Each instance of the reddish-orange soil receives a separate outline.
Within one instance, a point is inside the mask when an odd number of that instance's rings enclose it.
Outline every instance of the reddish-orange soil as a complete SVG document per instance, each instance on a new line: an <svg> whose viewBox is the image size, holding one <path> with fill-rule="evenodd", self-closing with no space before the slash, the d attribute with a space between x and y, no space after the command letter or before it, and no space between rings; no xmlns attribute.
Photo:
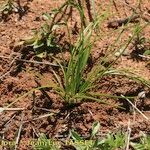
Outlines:
<svg viewBox="0 0 150 150"><path fill-rule="evenodd" d="M106 134L109 132L116 132L122 129L126 131L128 125L128 121L131 120L131 124L132 136L138 135L140 131L150 134L150 122L137 112L135 115L131 105L125 100L121 99L117 100L113 99L105 99L110 105L101 104L97 102L86 101L71 107L67 107L62 101L58 95L54 93L54 91L46 89L30 93L28 96L22 98L11 106L14 108L24 108L24 111L5 111L0 114L0 138L12 141L16 139L21 122L22 117L22 113L24 114L20 140L25 141L37 138L38 133L45 133L48 138L63 138L68 136L70 129L74 129L83 136L88 136L93 122L95 121L99 121L101 125L100 134ZM0 107L4 107L16 100L19 97L34 88L47 83L44 82L52 78L51 66L47 65L35 64L13 60L12 56L16 55L23 59L34 60L35 55L31 49L27 48L23 49L19 48L15 48L15 44L21 39L31 35L31 30L39 28L43 23L42 14L60 6L65 0L50 0L23 0L20 5L23 6L27 9L20 19L18 13L11 13L4 22L3 18L0 23ZM145 91L146 95L145 99L137 102L137 107L150 119L150 89L147 87L141 84L123 77L111 76L105 78L99 82L99 92L116 95L137 96L140 92ZM111 7L111 15L104 24L102 30L103 34L93 47L91 57L93 62L96 62L105 52L110 44L112 44L116 38L115 32L116 28L120 28L122 27L115 23L112 25L107 26L109 22L119 19L124 19L132 14L132 8L135 8L137 3L133 0L129 1L129 4L121 0L115 0ZM128 56L122 56L114 65L114 67L124 69L129 69L146 80L150 80L150 71L147 65L148 61L145 59L137 57L141 52L135 47L134 42L128 46ZM150 4L149 0L143 0L138 11L143 11L146 19L150 20ZM103 0L96 0L96 7L101 6L102 11L104 12L109 3L109 1ZM150 36L150 27L143 29L142 36L148 40ZM130 34L130 29L121 37L121 42L124 42ZM20 143L19 148L21 150L27 150L32 149L31 147ZM73 24L80 18L75 14L72 20ZM38 74L42 74L43 78L42 81L37 78ZM41 116L51 113L53 115L41 118ZM146 49L150 48L148 41L145 45ZM147 21L142 19L140 24L143 24ZM113 107L119 105L125 109ZM67 51L64 55L67 61ZM130 23L131 28L135 22ZM120 45L115 45L116 50ZM75 40L76 35L72 35ZM1 57L5 56L9 58ZM110 56L110 61L112 57Z"/></svg>

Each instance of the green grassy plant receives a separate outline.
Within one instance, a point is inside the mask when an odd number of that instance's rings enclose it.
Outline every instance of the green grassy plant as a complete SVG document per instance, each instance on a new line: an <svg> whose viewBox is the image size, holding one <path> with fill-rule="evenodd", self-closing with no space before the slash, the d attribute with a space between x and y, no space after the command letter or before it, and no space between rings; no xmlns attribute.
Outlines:
<svg viewBox="0 0 150 150"><path fill-rule="evenodd" d="M138 82L141 82L149 87L150 87L150 82L143 79L143 78L139 77L130 71L123 69L118 70L112 67L115 62L120 58L121 54L107 67L102 66L101 64L95 65L92 67L90 71L85 74L85 70L87 69L88 60L90 55L91 49L94 42L91 37L92 37L92 32L93 32L96 25L94 23L90 23L85 29L81 35L79 39L72 50L71 51L71 56L68 64L66 67L62 66L59 62L59 60L56 60L60 66L62 70L63 74L63 80L53 69L53 73L55 77L55 80L50 82L52 86L51 86L65 101L66 102L70 104L73 103L80 102L85 99L96 100L94 101L105 102L96 97L109 97L109 95L102 94L102 93L98 95L98 94L91 91L95 88L97 88L98 84L96 82L101 80L103 77L112 75L123 76L131 79ZM134 32L133 36L128 40L124 46L123 52L126 49L133 39L134 36L142 29L137 26L133 32Z"/></svg>
<svg viewBox="0 0 150 150"><path fill-rule="evenodd" d="M107 54L102 58L100 58L99 64L93 65L91 69L88 66L88 62L91 52L92 47L96 41L102 38L100 35L95 34L95 29L102 24L104 20L107 19L109 12L105 11L104 14L98 17L97 15L93 22L91 22L85 26L81 25L81 28L77 42L70 47L70 58L68 64L61 64L59 60L54 57L53 58L58 64L62 70L58 69L57 71L52 69L53 74L54 78L49 80L49 82L46 87L52 88L55 92L59 94L64 101L68 104L72 104L80 102L84 100L91 100L100 102L107 103L106 101L102 100L103 97L122 98L122 97L107 94L103 93L93 92L100 86L99 81L107 76L121 76L126 77L135 81L140 82L150 87L150 82L136 75L131 71L123 69L118 70L112 67L122 55L124 51L128 48L129 44L131 44L134 38L135 37L140 34L140 33L148 24L142 26L139 24L137 24L133 27L132 36L127 39L118 49L122 48L121 52L112 63L105 67L105 61L108 55ZM85 17L83 9L73 1L66 1L60 8L53 10L53 14L45 14L43 17L48 18L48 22L41 28L40 32L35 32L35 36L23 42L26 44L32 46L37 50L40 48L50 47L53 49L59 45L55 43L55 29L60 27L58 26L63 25L67 26L67 24L64 20L63 22L57 21L55 19L58 14L64 12L64 8L69 6L73 6L78 9L81 17L81 23ZM122 35L128 28L127 24L120 30L118 36L112 45L108 49L108 54L117 52L112 50L114 45L119 42ZM36 52L41 58L43 55L43 48L42 51ZM49 19L53 21L49 24ZM15 102L21 99L18 98ZM115 33L118 33L116 30ZM33 91L37 89L31 90ZM68 34L69 36L69 29ZM42 87L38 88L41 89ZM27 94L24 95L27 96Z"/></svg>
<svg viewBox="0 0 150 150"><path fill-rule="evenodd" d="M81 35L79 39L72 50L71 51L71 56L68 64L66 67L62 66L59 62L59 60L56 60L60 66L62 70L64 78L62 83L60 77L54 70L53 73L54 75L56 80L50 85L54 85L51 87L54 88L61 97L68 103L72 103L79 102L83 99L92 99L99 100L91 96L86 92L93 87L93 84L94 82L98 77L100 73L104 69L101 65L93 67L90 72L86 75L85 76L84 72L87 67L87 64L90 54L93 43L91 41L92 32L93 32L95 25L92 23L90 23L85 29Z"/></svg>

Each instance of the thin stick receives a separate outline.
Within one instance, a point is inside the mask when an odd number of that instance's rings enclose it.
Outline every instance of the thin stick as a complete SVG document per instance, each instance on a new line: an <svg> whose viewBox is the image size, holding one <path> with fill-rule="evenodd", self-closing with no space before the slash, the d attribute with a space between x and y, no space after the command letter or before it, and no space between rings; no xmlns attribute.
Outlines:
<svg viewBox="0 0 150 150"><path fill-rule="evenodd" d="M47 62L44 62L34 61L23 59L15 58L15 60L16 60L29 63L41 64L48 65L52 66L59 67L59 65ZM3 56L0 56L0 58L9 59L12 57Z"/></svg>
<svg viewBox="0 0 150 150"><path fill-rule="evenodd" d="M9 70L9 71L0 76L0 80L9 74L12 70Z"/></svg>
<svg viewBox="0 0 150 150"><path fill-rule="evenodd" d="M0 58L9 59L11 59L11 56L7 57L9 56L6 56L0 55Z"/></svg>
<svg viewBox="0 0 150 150"><path fill-rule="evenodd" d="M133 109L133 120L134 124L136 120L136 112L134 107ZM137 107L136 103L137 105L137 100L135 100L135 105L134 103L135 107Z"/></svg>
<svg viewBox="0 0 150 150"><path fill-rule="evenodd" d="M20 137L23 124L24 114L25 113L22 113L21 118L21 122L18 133L16 140L15 146L15 150L17 150L17 149L19 142Z"/></svg>
<svg viewBox="0 0 150 150"><path fill-rule="evenodd" d="M52 113L48 114L42 115L36 118L31 119L26 121L24 121L24 123L28 123L28 122L37 120L42 119L53 115L55 114Z"/></svg>
<svg viewBox="0 0 150 150"><path fill-rule="evenodd" d="M7 130L9 126L9 125L12 121L17 115L17 113L16 113L9 119L11 120L9 120L4 124L5 130Z"/></svg>
<svg viewBox="0 0 150 150"><path fill-rule="evenodd" d="M137 109L137 113L138 112L147 120L149 120L149 118L138 109L130 100L121 94L121 96L127 100L136 111Z"/></svg>
<svg viewBox="0 0 150 150"><path fill-rule="evenodd" d="M16 60L29 63L41 64L53 66L59 67L59 65L47 62L44 62L34 61L22 59L16 59Z"/></svg>
<svg viewBox="0 0 150 150"><path fill-rule="evenodd" d="M130 140L131 134L131 130L130 125L131 123L129 118L128 125L128 132L127 130L128 134L127 138L126 149L124 150L129 150Z"/></svg>
<svg viewBox="0 0 150 150"><path fill-rule="evenodd" d="M24 108L9 108L5 107L7 108L3 107L0 107L0 113L4 111L22 111L26 109Z"/></svg>
<svg viewBox="0 0 150 150"><path fill-rule="evenodd" d="M150 61L150 57L149 56L145 56L140 54L137 56L143 57L141 58L149 59Z"/></svg>
<svg viewBox="0 0 150 150"><path fill-rule="evenodd" d="M40 133L37 133L37 132L34 127L34 126L31 125L32 128L34 133L38 138L39 136Z"/></svg>
<svg viewBox="0 0 150 150"><path fill-rule="evenodd" d="M141 17L138 15L133 15L135 16L131 16L123 19L120 19L108 22L108 27L111 28L116 28L123 25L123 24L127 24L129 22L134 22L137 18Z"/></svg>
<svg viewBox="0 0 150 150"><path fill-rule="evenodd" d="M12 66L15 61L15 60L17 57L17 56L14 58L13 59L9 65L9 71L8 71L2 75L0 76L0 80L9 74L10 74L10 73L12 70ZM4 55L3 59L5 57ZM9 57L8 57L9 59L11 58Z"/></svg>
<svg viewBox="0 0 150 150"><path fill-rule="evenodd" d="M33 118L33 120L36 120L45 118L53 115L53 113L48 114L42 115L37 118Z"/></svg>

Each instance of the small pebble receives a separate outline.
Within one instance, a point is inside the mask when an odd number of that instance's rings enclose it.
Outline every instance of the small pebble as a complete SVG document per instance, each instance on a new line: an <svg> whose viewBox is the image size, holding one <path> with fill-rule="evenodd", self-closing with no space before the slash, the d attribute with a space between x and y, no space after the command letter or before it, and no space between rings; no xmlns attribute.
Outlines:
<svg viewBox="0 0 150 150"><path fill-rule="evenodd" d="M138 94L138 98L142 99L146 97L146 93L147 92L143 91Z"/></svg>

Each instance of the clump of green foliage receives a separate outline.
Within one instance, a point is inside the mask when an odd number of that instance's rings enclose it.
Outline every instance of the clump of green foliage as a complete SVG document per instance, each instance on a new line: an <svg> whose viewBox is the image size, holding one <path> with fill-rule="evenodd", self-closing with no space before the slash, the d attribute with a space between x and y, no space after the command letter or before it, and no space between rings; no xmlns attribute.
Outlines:
<svg viewBox="0 0 150 150"><path fill-rule="evenodd" d="M145 80L142 78L135 75L129 70L121 69L120 70L113 68L113 64L118 60L125 51L136 35L137 36L141 32L146 25L145 24L142 28L139 24L135 25L132 35L126 42L121 45L122 50L114 61L109 65L105 68L105 60L107 59L107 55L103 57L97 65L93 65L90 69L88 66L88 62L91 54L92 47L95 43L96 40L102 38L97 34L95 32L97 28L108 16L107 11L101 16L95 18L93 22L87 23L87 21L85 26L82 22L85 22L85 17L84 13L83 8L74 1L68 0L61 7L57 9L53 10L51 14L44 14L44 17L47 18L46 23L42 26L40 30L35 32L34 36L28 39L23 41L24 44L28 46L32 46L35 50L38 57L43 57L44 54L48 52L48 49L51 50L59 47L59 42L56 42L57 37L56 36L56 29L60 27L60 25L64 25L68 28L66 16L62 23L60 19L56 20L57 15L62 14L61 18L64 17L64 11L70 6L77 8L80 15L81 21L81 27L80 31L78 35L78 40L70 46L70 57L69 61L66 66L66 63L62 64L59 60L54 57L53 58L57 63L61 67L57 71L52 69L53 74L54 78L49 80L49 84L45 86L51 88L56 92L56 93L60 95L65 102L70 105L76 103L80 102L84 100L92 100L100 102L108 103L99 98L103 97L122 98L117 96L93 92L93 89L95 89L99 86L98 84L101 79L107 76L115 75L116 76L124 76L138 82L141 82L149 87L150 87L150 82ZM120 32L114 43L117 43L120 39L123 32L127 29L127 25L124 26ZM108 51L109 53L113 53L113 51ZM109 48L113 47L113 43ZM68 36L70 33L68 29Z"/></svg>
<svg viewBox="0 0 150 150"><path fill-rule="evenodd" d="M150 136L148 135L144 135L140 140L140 142L133 142L135 143L131 142L131 146L135 149L133 150L149 150L150 148Z"/></svg>
<svg viewBox="0 0 150 150"><path fill-rule="evenodd" d="M24 46L29 46L33 47L33 48L35 51L36 56L42 58L47 55L47 52L52 51L59 49L59 45L56 43L58 42L56 38L55 30L57 26L53 26L53 28L49 28L51 27L46 23L37 31L37 30L32 31L34 32L34 35L30 38L24 39L23 42L20 43L26 45Z"/></svg>
<svg viewBox="0 0 150 150"><path fill-rule="evenodd" d="M97 138L96 135L98 132L100 128L100 123L98 122L94 122L92 127L92 131L89 138L86 140L83 138L76 132L72 130L70 133L70 138L68 141L64 142L66 145L67 146L69 145L73 147L77 150L114 150L118 148L123 148L125 145L125 135L124 135L120 132L119 132L116 134L108 134L107 137L100 139ZM38 143L43 143L43 145L39 144L35 144L34 147L35 150L60 150L60 144L53 141L46 138L46 136L40 136L37 142ZM45 147L44 145L45 142Z"/></svg>
<svg viewBox="0 0 150 150"><path fill-rule="evenodd" d="M120 131L119 131L116 133L110 133L105 136L107 137L99 137L98 139L97 133L99 132L100 128L100 123L98 122L94 122L92 126L92 128L90 136L85 139L78 134L78 133L73 130L70 133L70 139L67 139L67 141L64 141L65 145L58 141L57 142L49 139L47 139L45 135L40 136L37 142L35 143L34 148L36 150L58 150L63 149L63 147L71 146L73 148L71 149L82 150L110 150L125 149L127 145L127 134ZM131 149L132 148L134 150L149 150L150 148L150 137L145 135L143 135L139 140L139 142L134 142L130 141L129 144Z"/></svg>
<svg viewBox="0 0 150 150"><path fill-rule="evenodd" d="M77 149L75 150L99 150L97 149L104 150L114 150L120 148L120 149L124 147L125 145L126 136L120 132L119 132L116 134L108 134L105 138L101 139L98 139L96 136L96 135L98 132L100 128L100 126L99 122L94 122L96 123L93 123L91 135L90 134L89 140L85 140L82 138L81 138L79 134L73 131L71 133L71 137L72 137L74 141L72 145Z"/></svg>
<svg viewBox="0 0 150 150"><path fill-rule="evenodd" d="M98 88L98 81L104 77L107 76L115 75L120 76L124 76L138 82L141 82L149 87L150 87L150 83L142 78L135 75L131 72L128 70L119 70L112 67L113 63L115 63L116 62L118 58L111 64L107 67L104 67L104 66L100 64L94 65L91 69L91 70L84 72L87 68L90 55L92 47L94 44L95 40L93 39L94 37L92 33L97 25L98 22L93 22L95 23L90 23L81 33L79 38L74 46L71 50L70 52L71 54L70 59L67 66L63 66L56 58L57 63L59 64L63 73L63 80L53 69L53 72L55 79L50 80L50 82L49 86L55 90L63 99L65 102L71 104L80 102L85 99L93 100L105 103L104 101L100 100L99 96L100 97L115 97L111 95L104 94L92 92L94 88ZM137 28L133 31L135 35L129 39L124 47L123 52L131 42L133 38L141 29L138 25ZM120 53L119 58L121 55Z"/></svg>
<svg viewBox="0 0 150 150"><path fill-rule="evenodd" d="M85 24L83 26L83 22L85 22L85 17L83 9L76 1L72 0L68 0L58 8L51 11L51 13L45 13L44 12L43 17L46 21L39 30L34 30L33 34L34 35L26 39L24 39L18 44L21 45L33 47L37 56L43 58L43 56L47 55L48 52L53 52L56 50L60 49L59 45L58 36L56 33L56 30L62 27L66 27L68 31L68 25L67 23L72 14L72 8L74 8L79 12L81 20L81 23L82 29ZM66 13L68 13L67 10L70 11L69 15Z"/></svg>
<svg viewBox="0 0 150 150"><path fill-rule="evenodd" d="M94 87L94 83L98 78L104 70L104 67L100 65L98 65L91 69L91 70L85 77L84 72L87 66L92 46L93 43L91 42L92 32L94 31L95 25L96 24L90 23L85 29L81 35L77 42L71 51L71 56L68 65L65 67L61 65L57 59L56 60L60 66L63 73L64 78L61 83L61 81L60 77L53 69L53 73L55 77L54 81L52 80L50 81L50 85L66 102L71 104L72 103L80 102L83 99L91 99L98 100L90 95L87 91ZM104 73L107 74L107 71Z"/></svg>

